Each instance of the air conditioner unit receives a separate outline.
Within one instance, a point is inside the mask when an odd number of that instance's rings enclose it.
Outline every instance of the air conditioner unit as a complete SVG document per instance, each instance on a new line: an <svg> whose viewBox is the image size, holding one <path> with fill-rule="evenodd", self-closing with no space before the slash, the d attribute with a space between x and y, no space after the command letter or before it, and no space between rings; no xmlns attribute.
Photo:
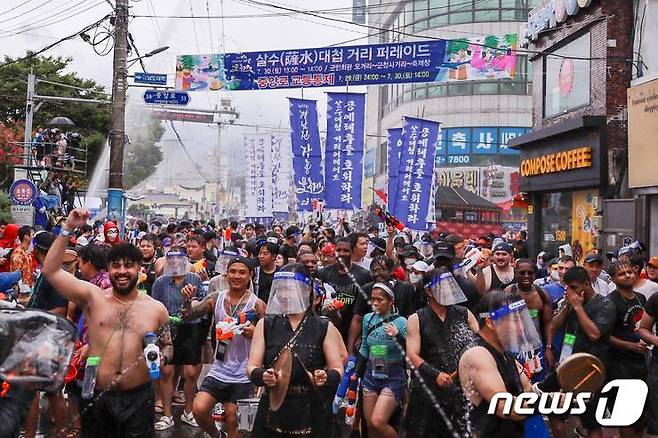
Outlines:
<svg viewBox="0 0 658 438"><path fill-rule="evenodd" d="M599 230L602 229L603 225L603 220L602 216L593 216L592 219L592 228L595 229Z"/></svg>

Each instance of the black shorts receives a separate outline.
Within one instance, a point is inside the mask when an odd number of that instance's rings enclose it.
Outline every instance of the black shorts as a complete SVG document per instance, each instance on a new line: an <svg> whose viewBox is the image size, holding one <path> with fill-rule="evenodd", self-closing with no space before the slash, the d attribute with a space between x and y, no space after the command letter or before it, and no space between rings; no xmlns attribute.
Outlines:
<svg viewBox="0 0 658 438"><path fill-rule="evenodd" d="M647 403L645 407L645 411L647 419L647 434L658 435L658 363L652 360L647 379L647 383L649 391Z"/></svg>
<svg viewBox="0 0 658 438"><path fill-rule="evenodd" d="M143 438L155 436L154 424L155 420L155 396L152 382L131 389L119 391L111 390L103 392L96 392L91 400L83 400L80 407L82 423L81 433L83 438Z"/></svg>
<svg viewBox="0 0 658 438"><path fill-rule="evenodd" d="M215 378L210 376L206 376L203 381L199 390L209 394L219 403L223 403L228 402L237 404L237 400L251 398L253 393L254 386L250 383L228 383L222 382Z"/></svg>
<svg viewBox="0 0 658 438"><path fill-rule="evenodd" d="M170 365L196 365L201 364L201 346L205 339L205 334L204 329L201 324L183 324L176 326L174 331L173 346L174 354Z"/></svg>

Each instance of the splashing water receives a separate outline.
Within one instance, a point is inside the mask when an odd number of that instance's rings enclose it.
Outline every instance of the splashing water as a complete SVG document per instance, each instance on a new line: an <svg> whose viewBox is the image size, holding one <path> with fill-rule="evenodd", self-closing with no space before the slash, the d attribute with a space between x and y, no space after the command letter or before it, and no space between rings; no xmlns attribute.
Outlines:
<svg viewBox="0 0 658 438"><path fill-rule="evenodd" d="M88 186L86 198L99 197L102 190L106 190L108 185L110 153L110 149L108 140L106 140L100 156L96 164Z"/></svg>

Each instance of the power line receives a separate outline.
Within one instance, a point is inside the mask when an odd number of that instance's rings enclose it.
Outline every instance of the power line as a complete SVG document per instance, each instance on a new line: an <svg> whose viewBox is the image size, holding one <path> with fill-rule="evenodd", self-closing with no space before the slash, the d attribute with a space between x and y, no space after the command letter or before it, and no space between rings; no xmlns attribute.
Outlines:
<svg viewBox="0 0 658 438"><path fill-rule="evenodd" d="M181 147L195 169L199 175L203 178L205 182L210 182L210 179L205 176L201 170L197 165L195 161L191 156L185 145L182 141L180 136L176 129L173 121L169 120L172 129L178 141L178 143Z"/></svg>
<svg viewBox="0 0 658 438"><path fill-rule="evenodd" d="M2 20L0 20L0 23L4 23L20 17L24 16L24 13L19 13L19 14L9 18ZM30 11L32 13L36 10L46 5L47 4L52 2L54 0L48 0L43 3L38 6L37 6ZM1 14L0 15L3 15L11 11L14 11L27 2L25 2L15 8L12 8L5 11ZM30 0L28 0L29 3Z"/></svg>
<svg viewBox="0 0 658 438"><path fill-rule="evenodd" d="M192 22L195 42L197 49L198 52L201 52L200 47L197 30L196 26L196 22L194 19ZM188 0L189 5L190 9L190 14L194 17L193 7L192 2L192 0Z"/></svg>

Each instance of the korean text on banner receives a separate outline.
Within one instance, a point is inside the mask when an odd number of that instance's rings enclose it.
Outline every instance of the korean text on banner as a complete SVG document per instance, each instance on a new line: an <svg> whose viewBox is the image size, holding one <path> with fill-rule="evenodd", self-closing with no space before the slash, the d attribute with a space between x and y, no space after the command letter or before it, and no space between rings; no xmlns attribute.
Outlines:
<svg viewBox="0 0 658 438"><path fill-rule="evenodd" d="M357 93L328 93L327 122L327 131L325 157L325 206L329 209L343 209L348 210L359 209L361 205L362 182L365 130L365 94Z"/></svg>
<svg viewBox="0 0 658 438"><path fill-rule="evenodd" d="M246 191L247 195L246 200L246 216L254 218L265 218L272 217L272 168L270 134L263 134L259 135L245 135L245 148L247 152L248 164Z"/></svg>
<svg viewBox="0 0 658 438"><path fill-rule="evenodd" d="M387 208L389 212L394 212L397 199L397 192L398 176L400 160L400 153L402 145L402 128L393 128L388 130L387 158L388 176L388 203Z"/></svg>
<svg viewBox="0 0 658 438"><path fill-rule="evenodd" d="M431 217L429 208L435 206L432 197L432 189L434 170L434 163L440 127L440 122L406 117L402 133L402 147L400 153L400 159L398 175L397 201L393 214L412 230L427 230L427 217Z"/></svg>
<svg viewBox="0 0 658 438"><path fill-rule="evenodd" d="M290 144L282 134L276 133L270 135L272 170L272 180L273 202L272 209L273 213L288 213L289 207L289 197L292 178L292 168Z"/></svg>
<svg viewBox="0 0 658 438"><path fill-rule="evenodd" d="M292 152L294 157L293 164L297 211L312 211L312 203L314 199L319 199L323 196L324 188L324 180L322 170L322 156L319 133L316 100L289 98Z"/></svg>

